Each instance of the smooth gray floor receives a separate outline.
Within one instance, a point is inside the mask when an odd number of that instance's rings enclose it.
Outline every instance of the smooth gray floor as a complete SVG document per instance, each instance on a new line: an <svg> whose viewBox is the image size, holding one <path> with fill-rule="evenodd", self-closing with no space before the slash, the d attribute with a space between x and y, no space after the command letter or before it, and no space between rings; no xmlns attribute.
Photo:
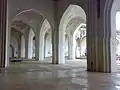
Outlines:
<svg viewBox="0 0 120 90"><path fill-rule="evenodd" d="M7 69L4 73L0 73L0 90L120 90L120 73L108 74L98 73L94 73L86 72L85 69L86 69L85 66L79 62L76 66L75 63L70 61L65 65L54 65L46 63L37 62L33 62L29 61L31 62L23 62L21 63L11 64L10 68Z"/></svg>

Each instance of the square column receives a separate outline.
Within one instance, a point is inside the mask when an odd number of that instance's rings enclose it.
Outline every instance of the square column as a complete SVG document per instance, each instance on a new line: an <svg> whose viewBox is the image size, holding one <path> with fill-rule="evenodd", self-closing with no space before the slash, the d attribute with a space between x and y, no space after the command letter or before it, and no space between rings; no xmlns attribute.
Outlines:
<svg viewBox="0 0 120 90"><path fill-rule="evenodd" d="M39 43L39 60L43 61L44 59L44 52L45 54L44 47L45 44L44 39L44 32L40 32L40 36L39 40L40 38Z"/></svg>
<svg viewBox="0 0 120 90"><path fill-rule="evenodd" d="M55 64L59 64L59 43L58 45L59 41L58 43L59 38L58 35L59 31L55 30L53 30L52 33L52 63Z"/></svg>
<svg viewBox="0 0 120 90"><path fill-rule="evenodd" d="M38 60L39 60L39 47L40 39L39 41L40 35L39 29L35 34L35 59ZM43 51L43 53L44 53L44 52Z"/></svg>
<svg viewBox="0 0 120 90"><path fill-rule="evenodd" d="M73 37L69 32L68 37L68 55L69 59L75 59L75 57L73 57Z"/></svg>
<svg viewBox="0 0 120 90"><path fill-rule="evenodd" d="M29 35L28 37L29 33L28 35L29 31L29 27L25 29L27 30L26 31L24 37L25 35L25 59L26 59L30 58L28 57L28 53L29 41Z"/></svg>
<svg viewBox="0 0 120 90"><path fill-rule="evenodd" d="M87 70L93 72L99 72L110 73L111 71L111 52L110 45L111 47L110 41L111 43L111 38L110 29L109 31L104 29L104 27L105 27L103 23L104 23L103 15L101 14L104 14L102 10L99 8L104 6L101 4L101 0L99 2L96 0L89 0L89 5L87 20L88 20L87 23Z"/></svg>
<svg viewBox="0 0 120 90"><path fill-rule="evenodd" d="M18 58L21 58L21 35L19 36L18 45Z"/></svg>
<svg viewBox="0 0 120 90"><path fill-rule="evenodd" d="M57 11L57 0L53 0L54 6L54 29L52 31L52 63L55 64L59 64L59 23L57 17L58 12Z"/></svg>
<svg viewBox="0 0 120 90"><path fill-rule="evenodd" d="M0 53L1 51L0 56L0 68L5 68L7 66L6 63L6 45L7 47L6 43L6 39L7 31L6 27L7 23L6 20L7 22L6 18L7 20L7 0L0 0Z"/></svg>

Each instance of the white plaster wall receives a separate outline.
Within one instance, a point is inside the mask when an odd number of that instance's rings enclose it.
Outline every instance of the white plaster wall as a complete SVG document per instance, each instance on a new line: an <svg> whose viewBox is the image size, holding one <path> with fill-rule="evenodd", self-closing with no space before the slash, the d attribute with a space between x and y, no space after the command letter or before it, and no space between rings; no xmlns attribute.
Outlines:
<svg viewBox="0 0 120 90"><path fill-rule="evenodd" d="M14 48L14 57L18 57L18 41L16 37L12 36L11 37L10 43Z"/></svg>

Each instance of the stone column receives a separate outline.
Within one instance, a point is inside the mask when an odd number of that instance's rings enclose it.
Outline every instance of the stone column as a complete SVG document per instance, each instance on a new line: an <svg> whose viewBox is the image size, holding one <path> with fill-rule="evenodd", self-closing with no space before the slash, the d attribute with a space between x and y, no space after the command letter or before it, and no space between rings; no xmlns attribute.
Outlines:
<svg viewBox="0 0 120 90"><path fill-rule="evenodd" d="M39 60L39 42L40 34L38 29L37 32L35 34L35 59L38 60ZM43 51L42 53L44 53Z"/></svg>
<svg viewBox="0 0 120 90"><path fill-rule="evenodd" d="M11 26L8 25L9 23L7 18L7 22L6 31L7 29L6 34L6 57L5 62L6 60L5 65L5 67L9 67L9 63L10 55L10 44L11 32ZM8 16L7 15L7 17L8 17Z"/></svg>
<svg viewBox="0 0 120 90"><path fill-rule="evenodd" d="M21 35L18 40L18 58L21 58Z"/></svg>
<svg viewBox="0 0 120 90"><path fill-rule="evenodd" d="M100 4L101 0L89 0L88 12L87 21L88 19L87 24L87 69L88 71L97 72L103 72L107 73L111 72L110 67L111 69L110 64L110 58L111 60L110 55L110 30L109 32L105 30L104 29L102 25L103 24L103 20L102 16L103 12L101 11L100 7L102 7L104 6Z"/></svg>
<svg viewBox="0 0 120 90"><path fill-rule="evenodd" d="M25 38L23 34L21 37L21 58L25 58Z"/></svg>
<svg viewBox="0 0 120 90"><path fill-rule="evenodd" d="M57 0L53 0L54 4L54 27L52 31L52 63L55 64L59 64L59 60L60 62L59 57L59 52L58 54L59 50L59 24L57 16L58 16L57 13L58 15L57 8Z"/></svg>
<svg viewBox="0 0 120 90"><path fill-rule="evenodd" d="M39 43L40 41L39 46L40 49L39 52L40 50L39 55L39 60L44 60L44 44L45 46L44 41L44 32L40 32L40 38Z"/></svg>
<svg viewBox="0 0 120 90"><path fill-rule="evenodd" d="M7 17L7 0L0 0L0 53L1 51L0 56L0 68L5 68L6 66L6 60L5 62L6 56L6 34L7 36L6 31L7 33L6 25L7 21L6 23L7 19L6 21Z"/></svg>
<svg viewBox="0 0 120 90"><path fill-rule="evenodd" d="M28 59L28 38L25 37L25 58Z"/></svg>
<svg viewBox="0 0 120 90"><path fill-rule="evenodd" d="M25 33L25 58L28 59L28 52L29 40L29 35L28 37L29 33L28 35L29 31L29 28L25 28L27 29Z"/></svg>
<svg viewBox="0 0 120 90"><path fill-rule="evenodd" d="M70 60L74 59L73 54L73 37L69 32L68 37L68 56Z"/></svg>

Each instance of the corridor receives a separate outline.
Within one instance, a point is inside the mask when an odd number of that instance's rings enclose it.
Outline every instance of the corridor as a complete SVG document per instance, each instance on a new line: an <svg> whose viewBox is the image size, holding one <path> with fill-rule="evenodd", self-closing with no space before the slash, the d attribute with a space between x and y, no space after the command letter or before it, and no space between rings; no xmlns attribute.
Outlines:
<svg viewBox="0 0 120 90"><path fill-rule="evenodd" d="M120 24L120 0L0 0L0 90L120 90Z"/></svg>
<svg viewBox="0 0 120 90"><path fill-rule="evenodd" d="M120 88L120 80L119 82L120 74L118 73L110 74L96 73L92 73L85 71L85 67L81 67L73 63L71 64L70 62L65 65L54 65L46 63L43 63L35 61L26 61L22 62L13 64L12 63L10 67L6 69L4 73L0 73L0 81L1 79L0 86L1 90L119 90Z"/></svg>

